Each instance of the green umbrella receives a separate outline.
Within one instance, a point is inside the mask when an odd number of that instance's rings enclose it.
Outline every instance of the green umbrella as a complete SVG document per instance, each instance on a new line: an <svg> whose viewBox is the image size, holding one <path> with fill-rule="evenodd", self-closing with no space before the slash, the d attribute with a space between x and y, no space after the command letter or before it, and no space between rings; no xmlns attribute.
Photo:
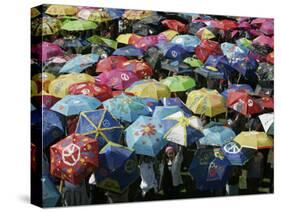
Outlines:
<svg viewBox="0 0 281 212"><path fill-rule="evenodd" d="M97 28L97 26L94 22L85 20L76 20L72 21L69 21L62 25L61 29L68 31L79 31L95 29Z"/></svg>
<svg viewBox="0 0 281 212"><path fill-rule="evenodd" d="M87 40L92 43L100 45L104 45L111 48L116 49L118 44L118 42L110 39L95 35L92 36L87 39Z"/></svg>
<svg viewBox="0 0 281 212"><path fill-rule="evenodd" d="M192 57L187 57L183 62L189 65L194 68L197 68L202 66L203 64L200 60Z"/></svg>
<svg viewBox="0 0 281 212"><path fill-rule="evenodd" d="M170 76L172 77L168 77L163 80L160 81L160 83L161 83L169 87L169 88L172 92L185 91L192 88L196 86L195 80L188 76Z"/></svg>

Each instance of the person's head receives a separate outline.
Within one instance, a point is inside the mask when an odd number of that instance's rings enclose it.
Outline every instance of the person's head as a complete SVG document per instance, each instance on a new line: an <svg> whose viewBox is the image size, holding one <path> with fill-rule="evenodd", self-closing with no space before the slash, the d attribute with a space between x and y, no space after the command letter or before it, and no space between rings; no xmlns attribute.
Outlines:
<svg viewBox="0 0 281 212"><path fill-rule="evenodd" d="M172 146L168 146L167 148L166 146L165 153L166 155L169 160L173 160L175 157L175 150Z"/></svg>

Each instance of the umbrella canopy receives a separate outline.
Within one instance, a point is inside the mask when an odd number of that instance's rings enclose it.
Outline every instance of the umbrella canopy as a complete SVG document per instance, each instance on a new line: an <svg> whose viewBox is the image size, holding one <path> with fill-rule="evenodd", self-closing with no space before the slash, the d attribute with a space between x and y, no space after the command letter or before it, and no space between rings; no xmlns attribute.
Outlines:
<svg viewBox="0 0 281 212"><path fill-rule="evenodd" d="M55 75L58 75L59 70L61 69L66 62L76 56L77 55L67 55L63 56L55 56L48 59L43 66L43 71L46 72L51 73Z"/></svg>
<svg viewBox="0 0 281 212"><path fill-rule="evenodd" d="M167 30L160 33L159 32L159 36L162 35L160 36L164 35L168 41L171 41L177 34L178 36L178 32L174 30L169 29Z"/></svg>
<svg viewBox="0 0 281 212"><path fill-rule="evenodd" d="M100 106L101 104L101 102L97 99L94 97L92 97L84 95L68 95L66 96L65 96L54 105L53 106L51 109L52 110L62 114L66 116L79 115L80 112L85 111L94 110Z"/></svg>
<svg viewBox="0 0 281 212"><path fill-rule="evenodd" d="M188 76L171 76L173 77L168 77L163 80L162 80L159 82L169 87L170 91L173 92L185 91L190 89L196 86L195 80Z"/></svg>
<svg viewBox="0 0 281 212"><path fill-rule="evenodd" d="M32 53L36 54L39 61L45 62L50 58L56 56L63 56L63 54L64 54L62 50L58 45L44 41L32 47L31 52L32 50Z"/></svg>
<svg viewBox="0 0 281 212"><path fill-rule="evenodd" d="M108 57L107 57L98 61L96 68L96 72L100 72L111 71L111 70L121 68L123 63L129 60L126 57L122 56L110 56Z"/></svg>
<svg viewBox="0 0 281 212"><path fill-rule="evenodd" d="M235 142L230 142L228 143L227 143L221 147L221 150L226 158L230 161L231 165L236 166L242 166L246 164L254 155L256 151L255 149L245 147L241 147L241 145Z"/></svg>
<svg viewBox="0 0 281 212"><path fill-rule="evenodd" d="M250 93L254 92L251 86L247 84L234 84L230 85L228 89L224 90L221 94L226 100L228 97L229 93L237 91L245 91Z"/></svg>
<svg viewBox="0 0 281 212"><path fill-rule="evenodd" d="M219 43L216 42L211 40L203 40L195 49L195 53L198 59L199 59L203 62L211 55L220 55L222 53L220 48Z"/></svg>
<svg viewBox="0 0 281 212"><path fill-rule="evenodd" d="M107 38L95 35L92 36L86 39L90 42L96 44L103 45L109 47L113 49L116 49L118 44L117 41L112 40Z"/></svg>
<svg viewBox="0 0 281 212"><path fill-rule="evenodd" d="M257 99L257 101L261 106L264 110L264 108L270 109L274 109L274 101L272 97L267 96L263 96L263 97Z"/></svg>
<svg viewBox="0 0 281 212"><path fill-rule="evenodd" d="M226 184L229 175L230 167L230 163L220 150L220 149L217 148L213 149L198 149L195 154L191 164L189 168L189 172L193 177L196 184L196 188L200 190L219 189L224 188Z"/></svg>
<svg viewBox="0 0 281 212"><path fill-rule="evenodd" d="M262 62L260 62L256 72L258 77L259 81L265 81L263 82L272 81L274 80L274 66L268 63Z"/></svg>
<svg viewBox="0 0 281 212"><path fill-rule="evenodd" d="M178 35L174 37L171 42L175 44L177 44L189 49L193 49L197 47L200 43L201 42L199 38L195 36L191 35Z"/></svg>
<svg viewBox="0 0 281 212"><path fill-rule="evenodd" d="M221 71L220 72L217 68L210 66L203 66L205 67L200 67L193 70L196 73L208 79L225 79L226 77L225 78L225 73Z"/></svg>
<svg viewBox="0 0 281 212"><path fill-rule="evenodd" d="M79 119L76 130L76 133L87 135L98 140L99 145L99 149L101 149L106 143L110 142L119 143L123 129L123 127L108 111L104 110L94 110L90 111L85 111L80 113Z"/></svg>
<svg viewBox="0 0 281 212"><path fill-rule="evenodd" d="M32 97L38 94L38 88L36 82L35 83L32 79L31 81L31 97Z"/></svg>
<svg viewBox="0 0 281 212"><path fill-rule="evenodd" d="M80 9L78 13L77 12L76 16L81 19L88 20L88 18L90 15L94 10L94 8L83 8L81 9Z"/></svg>
<svg viewBox="0 0 281 212"><path fill-rule="evenodd" d="M104 101L112 97L112 91L108 86L104 85L100 85L92 81L88 81L90 82L73 83L75 84L70 85L68 90L69 94L73 95L77 95L82 94L88 96L95 97L101 101Z"/></svg>
<svg viewBox="0 0 281 212"><path fill-rule="evenodd" d="M80 55L80 54L78 55L72 59L66 62L64 66L60 69L59 73L73 73L73 72L77 73L81 72L87 68L92 66L94 64L99 60L99 56L96 54L92 54Z"/></svg>
<svg viewBox="0 0 281 212"><path fill-rule="evenodd" d="M142 36L132 33L127 33L125 34L119 34L117 38L116 39L117 42L120 43L124 44L128 44L132 45L136 43L135 42L141 38L142 38Z"/></svg>
<svg viewBox="0 0 281 212"><path fill-rule="evenodd" d="M116 49L113 53L113 55L125 56L130 57L128 56L141 57L143 56L143 52L142 50L135 47L136 46L129 45L127 46Z"/></svg>
<svg viewBox="0 0 281 212"><path fill-rule="evenodd" d="M187 117L189 113L190 116L192 112L188 109L184 103L179 97L174 97L176 98L162 98L161 100L161 104L162 102L163 106L176 106L180 107L183 112L184 112Z"/></svg>
<svg viewBox="0 0 281 212"><path fill-rule="evenodd" d="M80 184L94 169L98 167L98 142L94 139L83 135L75 134L71 134L71 135L63 139L50 147L50 159L51 157L50 171L51 175L60 179L68 181L73 184Z"/></svg>
<svg viewBox="0 0 281 212"><path fill-rule="evenodd" d="M199 140L199 144L201 145L216 146L222 146L227 143L231 142L236 135L232 129L224 126L212 126L214 127L206 128L203 131L204 137Z"/></svg>
<svg viewBox="0 0 281 212"><path fill-rule="evenodd" d="M162 42L158 44L157 45L157 46L161 51L166 58L169 59L180 61L184 60L187 56L191 56L190 55L191 50L187 49L187 47L183 47L183 46L179 44L175 44L171 42Z"/></svg>
<svg viewBox="0 0 281 212"><path fill-rule="evenodd" d="M156 106L154 111L153 112L152 118L161 120L170 115L180 111L183 112L183 110L178 106ZM184 113L187 117L191 116L190 114Z"/></svg>
<svg viewBox="0 0 281 212"><path fill-rule="evenodd" d="M187 64L193 68L197 68L202 66L203 64L200 60L192 57L188 57L182 61Z"/></svg>
<svg viewBox="0 0 281 212"><path fill-rule="evenodd" d="M37 108L45 108L50 109L54 104L60 100L60 98L58 98L44 91L42 92L37 95L33 96L31 102L32 100L32 102L36 107Z"/></svg>
<svg viewBox="0 0 281 212"><path fill-rule="evenodd" d="M168 28L176 31L180 33L186 33L187 31L187 26L183 23L179 21L170 19L166 19L160 22L162 23L162 24Z"/></svg>
<svg viewBox="0 0 281 212"><path fill-rule="evenodd" d="M226 112L225 101L223 97L215 90L211 90L204 88L200 88L202 89L191 91L188 95L186 105L192 112L196 114L205 115L211 117L213 117L219 114L224 113Z"/></svg>
<svg viewBox="0 0 281 212"><path fill-rule="evenodd" d="M204 27L200 29L196 32L196 36L200 38L200 40L208 40L212 39L216 37L210 30Z"/></svg>
<svg viewBox="0 0 281 212"><path fill-rule="evenodd" d="M61 98L65 97L64 96L69 94L68 91L69 86L75 83L91 81L95 79L91 76L87 74L81 73L83 74L74 73L70 73L72 74L61 75L56 79L51 82L49 86L49 93L54 96Z"/></svg>
<svg viewBox="0 0 281 212"><path fill-rule="evenodd" d="M238 143L243 147L245 147L255 149L259 149L272 148L273 146L273 142L272 138L267 135L263 132L253 131L244 131L242 132L234 138L234 141Z"/></svg>
<svg viewBox="0 0 281 212"><path fill-rule="evenodd" d="M239 55L241 55L246 56L247 52L245 52L245 49L242 49L238 46L234 44L226 42L225 42L220 45L221 47L221 49L224 55L229 59L234 58L234 59Z"/></svg>
<svg viewBox="0 0 281 212"><path fill-rule="evenodd" d="M210 66L215 68L222 73L224 73L225 78L227 78L232 71L236 71L231 67L231 65L228 60L226 56L222 55L210 55L207 59L204 64L204 67L208 67Z"/></svg>
<svg viewBox="0 0 281 212"><path fill-rule="evenodd" d="M39 10L35 7L31 8L31 12L30 10L31 14L31 18L34 18L40 15L41 14Z"/></svg>
<svg viewBox="0 0 281 212"><path fill-rule="evenodd" d="M272 113L266 113L261 115L260 114L259 118L261 122L265 132L269 135L274 135L274 114Z"/></svg>
<svg viewBox="0 0 281 212"><path fill-rule="evenodd" d="M123 93L122 94L115 97L104 102L103 103L104 106L113 116L122 121L132 122L136 120L140 115L149 115L151 111L150 110L150 109L142 99L136 96L130 96Z"/></svg>
<svg viewBox="0 0 281 212"><path fill-rule="evenodd" d="M275 47L274 46L274 42L273 38L265 35L261 35L257 37L253 40L253 44L255 44L261 46L269 46L271 48Z"/></svg>
<svg viewBox="0 0 281 212"><path fill-rule="evenodd" d="M97 28L97 24L91 21L85 20L75 20L73 21L68 21L62 25L61 30L72 31L77 31L92 30Z"/></svg>
<svg viewBox="0 0 281 212"><path fill-rule="evenodd" d="M153 74L153 70L147 63L140 60L136 60L135 59L131 60L125 61L120 64L120 69L122 69L134 72L138 77L139 79L143 79L144 78L152 75Z"/></svg>
<svg viewBox="0 0 281 212"><path fill-rule="evenodd" d="M139 48L145 51L149 48L149 47L154 46L160 42L163 42L167 41L166 37L162 35L163 36L159 35L152 35L148 36L145 36L141 38L140 38L134 43L135 47Z"/></svg>
<svg viewBox="0 0 281 212"><path fill-rule="evenodd" d="M56 187L50 178L50 177L46 176L46 175L41 178L42 186L42 204L44 208L47 207L55 207L57 204L60 198L60 194Z"/></svg>
<svg viewBox="0 0 281 212"><path fill-rule="evenodd" d="M169 88L165 85L162 84L155 80L143 80L136 82L126 89L126 92L128 92L132 93L137 96L144 97L148 97L153 98L158 100L165 97L170 97L170 92Z"/></svg>
<svg viewBox="0 0 281 212"><path fill-rule="evenodd" d="M258 64L256 60L251 57L243 55L239 54L241 55L237 55L237 56L230 59L229 62L232 68L236 70L243 75L246 76L248 72L255 72L258 66Z"/></svg>
<svg viewBox="0 0 281 212"><path fill-rule="evenodd" d="M112 19L108 13L106 11L102 10L92 10L89 15L87 19L88 20L93 21L99 23L106 22L112 20Z"/></svg>
<svg viewBox="0 0 281 212"><path fill-rule="evenodd" d="M129 148L131 148L135 150L136 154L146 155L148 156L155 157L163 148L168 143L163 139L164 131L165 133L163 126L160 121L160 120L145 116L139 116L139 118L125 130L126 132L126 142Z"/></svg>
<svg viewBox="0 0 281 212"><path fill-rule="evenodd" d="M243 91L230 92L228 95L227 100L227 106L242 114L246 116L249 115L261 112L262 110L262 108L258 102L251 96L245 91L241 90Z"/></svg>
<svg viewBox="0 0 281 212"><path fill-rule="evenodd" d="M50 5L45 12L47 14L55 16L70 16L74 15L78 12L78 8L74 6L64 5Z"/></svg>
<svg viewBox="0 0 281 212"><path fill-rule="evenodd" d="M43 36L56 34L60 29L61 23L58 19L48 16L43 16L43 18L40 18L32 20L31 29L31 34L35 36Z"/></svg>
<svg viewBox="0 0 281 212"><path fill-rule="evenodd" d="M109 143L100 151L99 158L100 166L95 172L95 177L97 184L97 186L106 190L111 191L118 193L122 193L129 185L139 178L139 170L137 165L136 156L134 152L128 148L117 144Z"/></svg>
<svg viewBox="0 0 281 212"><path fill-rule="evenodd" d="M128 71L120 69L113 69L113 70L106 72L101 73L97 78L96 76L96 81L97 83L106 85L117 90L123 90L127 88L133 84L135 82L139 80L139 79L135 73L131 71Z"/></svg>
<svg viewBox="0 0 281 212"><path fill-rule="evenodd" d="M153 12L152 11L136 10L126 10L123 15L123 18L125 18L129 20L140 20L146 18L144 17L152 16Z"/></svg>
<svg viewBox="0 0 281 212"><path fill-rule="evenodd" d="M163 118L162 121L164 125L165 135L164 133L164 138L168 141L184 146L186 146L194 143L204 136L201 130L203 129L200 119L195 116L187 117L185 115L182 111L179 111Z"/></svg>
<svg viewBox="0 0 281 212"><path fill-rule="evenodd" d="M50 83L56 78L53 74L46 72L42 72L40 73L39 73L33 76L32 79L37 84L38 92L41 92L42 90L46 92L48 92L48 88Z"/></svg>

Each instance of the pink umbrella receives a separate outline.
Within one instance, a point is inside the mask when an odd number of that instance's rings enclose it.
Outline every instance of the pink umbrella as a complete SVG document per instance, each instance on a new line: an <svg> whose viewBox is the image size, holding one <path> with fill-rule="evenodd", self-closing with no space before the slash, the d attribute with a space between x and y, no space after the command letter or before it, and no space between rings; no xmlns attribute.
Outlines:
<svg viewBox="0 0 281 212"><path fill-rule="evenodd" d="M268 21L273 19L263 18L257 18L255 19L251 22L251 25L263 24L263 23Z"/></svg>
<svg viewBox="0 0 281 212"><path fill-rule="evenodd" d="M64 55L63 51L58 45L51 43L43 41L43 42L33 46L32 49L32 53L36 54L39 61L46 62L49 58L57 56L62 56Z"/></svg>
<svg viewBox="0 0 281 212"><path fill-rule="evenodd" d="M264 33L266 35L273 35L274 28L274 24L273 21L267 21L263 23L262 24L260 28L260 31Z"/></svg>
<svg viewBox="0 0 281 212"><path fill-rule="evenodd" d="M251 25L246 21L242 22L241 21L238 25L238 28L245 29L250 29L251 27Z"/></svg>
<svg viewBox="0 0 281 212"><path fill-rule="evenodd" d="M261 45L262 46L267 45L272 48L274 48L274 41L273 37L270 37L265 35L261 35L259 36L253 40L253 44Z"/></svg>
<svg viewBox="0 0 281 212"><path fill-rule="evenodd" d="M101 72L110 71L114 69L120 68L122 64L123 63L129 60L126 57L122 56L110 56L108 57L103 59L98 62L96 68L96 72Z"/></svg>
<svg viewBox="0 0 281 212"><path fill-rule="evenodd" d="M139 80L139 79L135 73L131 71L127 71L119 69L115 69L110 71L101 73L96 79L96 83L99 84L103 84L108 86L117 90L123 90L129 87L130 85Z"/></svg>
<svg viewBox="0 0 281 212"><path fill-rule="evenodd" d="M134 47L140 48L146 51L150 46L154 46L155 45L161 41L167 41L166 37L163 35L149 35L151 36L146 36L139 39L138 39L134 45L136 46Z"/></svg>

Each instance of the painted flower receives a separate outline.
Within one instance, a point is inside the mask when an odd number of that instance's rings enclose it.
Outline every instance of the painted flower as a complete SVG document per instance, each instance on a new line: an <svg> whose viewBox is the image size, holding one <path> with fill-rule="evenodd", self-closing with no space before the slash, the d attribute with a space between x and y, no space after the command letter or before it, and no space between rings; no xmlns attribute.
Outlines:
<svg viewBox="0 0 281 212"><path fill-rule="evenodd" d="M140 132L141 132L142 136L150 136L155 135L156 131L155 129L155 125L154 125L150 123L149 123L145 125L141 125L141 129L142 128Z"/></svg>

